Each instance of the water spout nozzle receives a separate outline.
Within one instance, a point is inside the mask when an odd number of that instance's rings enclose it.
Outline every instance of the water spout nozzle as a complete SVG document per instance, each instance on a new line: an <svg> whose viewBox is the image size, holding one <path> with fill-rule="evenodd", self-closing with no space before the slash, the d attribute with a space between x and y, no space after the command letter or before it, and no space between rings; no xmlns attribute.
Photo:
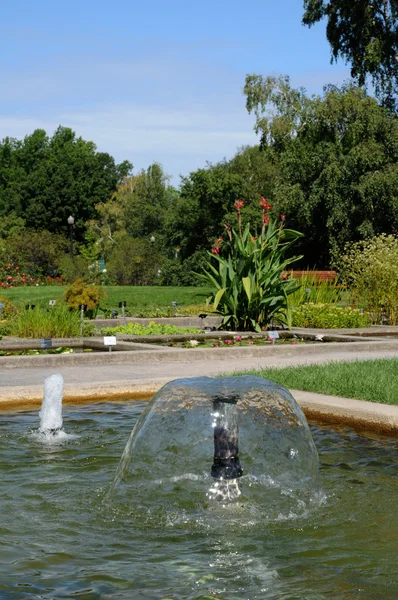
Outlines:
<svg viewBox="0 0 398 600"><path fill-rule="evenodd" d="M238 423L237 402L240 397L235 395L221 396L213 397L214 437L214 459L211 471L211 476L216 479L223 480L231 480L241 478L243 471L239 460L238 439Z"/></svg>

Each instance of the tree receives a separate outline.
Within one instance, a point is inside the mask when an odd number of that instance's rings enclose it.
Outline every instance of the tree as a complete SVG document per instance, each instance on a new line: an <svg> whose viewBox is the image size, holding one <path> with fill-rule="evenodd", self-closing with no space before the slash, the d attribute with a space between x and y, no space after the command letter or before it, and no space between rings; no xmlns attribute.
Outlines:
<svg viewBox="0 0 398 600"><path fill-rule="evenodd" d="M98 152L94 143L85 141L68 128L59 127L50 139L44 130L36 130L22 141L7 138L0 143L0 215L7 215L11 212L25 220L26 226L35 229L46 229L52 232L66 232L66 218L71 214L75 217L75 231L77 238L81 238L85 229L85 222L95 216L95 205L108 200L120 181L128 174L132 166L129 162L125 161L118 165L110 155Z"/></svg>
<svg viewBox="0 0 398 600"><path fill-rule="evenodd" d="M169 179L160 164L154 163L146 170L142 170L136 175L126 178L118 188L115 196L122 208L124 216L126 229L129 235L133 237L149 237L153 234L162 231L165 218L175 195L175 190L169 184Z"/></svg>
<svg viewBox="0 0 398 600"><path fill-rule="evenodd" d="M210 164L205 168L199 169L182 179L180 195L176 200L167 216L165 229L172 246L181 248L180 256L184 260L196 251L207 250L227 222L236 223L235 201L241 198L245 198L245 207L242 212L244 223L259 217L260 213L258 202L259 197L271 193L272 187L278 168L271 160L266 150L262 151L257 147L244 147L229 161L224 160L214 165Z"/></svg>
<svg viewBox="0 0 398 600"><path fill-rule="evenodd" d="M398 67L398 41L397 37L398 13L398 0L304 0L304 10L303 21L305 25L311 26L325 18L327 19L327 38L331 46L332 54L332 61L341 57L351 64L351 75L361 86L365 84L366 78L370 76L374 85L377 96L390 108L395 108L397 99Z"/></svg>
<svg viewBox="0 0 398 600"><path fill-rule="evenodd" d="M280 170L272 194L274 209L286 215L287 224L305 235L298 245L308 265L328 266L331 252L342 248L346 242L357 240L384 232L389 233L398 230L398 195L396 185L398 181L398 120L361 89L352 84L347 84L340 89L332 86L325 89L323 96L306 96L304 90L292 91L288 78L260 78L250 75L245 82L249 110L256 113L256 128L261 135L262 145L267 148Z"/></svg>

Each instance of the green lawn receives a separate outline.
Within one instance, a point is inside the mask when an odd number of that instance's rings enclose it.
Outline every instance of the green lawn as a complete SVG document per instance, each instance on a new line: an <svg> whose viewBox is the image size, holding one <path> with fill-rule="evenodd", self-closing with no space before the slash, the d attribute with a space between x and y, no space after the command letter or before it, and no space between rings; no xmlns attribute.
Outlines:
<svg viewBox="0 0 398 600"><path fill-rule="evenodd" d="M234 375L250 374L260 376L276 382L288 388L308 391L394 405L398 405L398 359L376 359L378 360L357 361L345 363L331 363L323 365L314 365L280 368L269 368L241 373L234 373Z"/></svg>
<svg viewBox="0 0 398 600"><path fill-rule="evenodd" d="M203 304L206 298L209 294L209 289L201 287L176 287L142 286L138 287L130 286L103 286L108 296L101 304L104 308L117 308L120 301L127 301L127 308L130 312L156 306L163 307L170 307L173 300L180 306L185 306L193 304ZM61 298L63 293L66 288L59 286L40 286L36 287L21 287L3 290L0 290L0 296L8 298L15 304L23 304L30 303L47 305L49 300L56 300Z"/></svg>

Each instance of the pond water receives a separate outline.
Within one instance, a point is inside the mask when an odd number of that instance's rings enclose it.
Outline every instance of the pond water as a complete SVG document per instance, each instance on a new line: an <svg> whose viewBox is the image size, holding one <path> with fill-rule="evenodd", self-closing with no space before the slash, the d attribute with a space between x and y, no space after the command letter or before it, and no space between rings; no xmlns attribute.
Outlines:
<svg viewBox="0 0 398 600"><path fill-rule="evenodd" d="M64 429L70 435L56 444L45 443L31 432L39 427L38 412L0 413L1 508L0 513L0 599L49 599L76 598L87 600L111 599L192 600L206 599L241 600L269 599L286 600L358 599L398 599L397 549L398 545L398 440L389 438L367 438L349 430L336 431L317 426L310 426L319 453L322 495L299 514L282 512L269 520L243 517L236 509L219 509L216 520L204 510L199 514L170 511L167 507L144 515L110 500L108 493L131 429L145 405L144 401L132 403L104 403L64 408Z"/></svg>

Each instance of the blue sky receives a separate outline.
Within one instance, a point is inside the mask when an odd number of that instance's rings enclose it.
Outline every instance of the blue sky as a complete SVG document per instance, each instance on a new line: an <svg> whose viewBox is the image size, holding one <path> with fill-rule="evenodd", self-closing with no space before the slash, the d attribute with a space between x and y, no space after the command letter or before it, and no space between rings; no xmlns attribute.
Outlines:
<svg viewBox="0 0 398 600"><path fill-rule="evenodd" d="M0 138L7 136L22 138L37 128L44 128L50 135L59 124L71 127L84 138L95 142L99 150L109 152L119 161L129 159L134 165L135 172L155 161L160 162L178 185L179 177L206 164L233 156L239 146L257 142L253 131L254 117L247 114L242 90L247 72L268 75L289 74L294 86L305 86L310 93L320 93L325 83L340 83L349 77L349 69L342 63L330 65L330 51L325 36L325 24L320 24L310 29L301 26L302 0L202 0L198 2L175 0L78 0L15 0L2 3L0 26Z"/></svg>

